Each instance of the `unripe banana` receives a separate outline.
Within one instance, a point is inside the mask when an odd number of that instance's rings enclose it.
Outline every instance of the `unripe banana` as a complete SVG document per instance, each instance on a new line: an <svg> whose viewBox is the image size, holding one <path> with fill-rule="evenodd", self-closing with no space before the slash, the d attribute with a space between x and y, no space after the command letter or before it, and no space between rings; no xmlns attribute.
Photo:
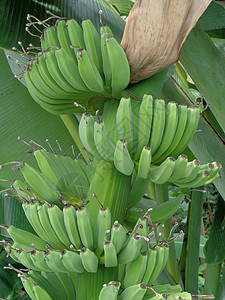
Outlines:
<svg viewBox="0 0 225 300"><path fill-rule="evenodd" d="M116 249L114 245L111 241L105 241L104 244L104 263L106 268L109 267L116 267L118 264L117 260L117 256Z"/></svg>
<svg viewBox="0 0 225 300"><path fill-rule="evenodd" d="M40 271L40 269L35 266L30 256L30 252L28 251L22 250L24 249L19 249L17 248L16 250L12 250L12 251L17 258L18 260L19 258L20 263L22 263L25 267L36 271Z"/></svg>
<svg viewBox="0 0 225 300"><path fill-rule="evenodd" d="M146 179L149 173L151 161L152 158L151 153L151 149L149 147L145 146L142 151L140 157L139 161L138 168L137 176L141 178Z"/></svg>
<svg viewBox="0 0 225 300"><path fill-rule="evenodd" d="M131 158L127 147L127 142L124 140L122 139L117 142L116 147L114 154L114 164L118 171L128 176L129 176L132 174L134 166L134 164Z"/></svg>
<svg viewBox="0 0 225 300"><path fill-rule="evenodd" d="M170 178L173 172L175 165L175 160L173 157L169 157L159 166L154 168L150 168L150 177L151 181L157 184L162 184L169 181Z"/></svg>
<svg viewBox="0 0 225 300"><path fill-rule="evenodd" d="M99 35L92 22L88 19L87 19L82 22L83 34L85 44L85 48L87 51L89 57L93 62L97 68L100 74L102 75L103 71L102 62L102 56L100 55L101 51L101 44L100 40Z"/></svg>
<svg viewBox="0 0 225 300"><path fill-rule="evenodd" d="M138 139L137 150L135 151L134 158L136 160L138 160L140 155L143 148L149 144L150 134L152 126L153 114L153 99L152 95L148 94L145 94L141 103L139 111L139 115L138 122L139 122L138 127Z"/></svg>
<svg viewBox="0 0 225 300"><path fill-rule="evenodd" d="M165 247L158 245L160 246L156 246L155 248L157 252L155 264L152 274L148 282L148 284L149 286L153 284L161 272L164 267L165 249Z"/></svg>
<svg viewBox="0 0 225 300"><path fill-rule="evenodd" d="M56 27L57 35L61 48L63 48L72 59L76 62L76 56L73 50L70 46L72 44L70 39L68 30L67 29L67 22L64 20L59 20L57 21L56 22Z"/></svg>
<svg viewBox="0 0 225 300"><path fill-rule="evenodd" d="M117 221L115 221L112 227L111 234L111 240L114 245L116 249L116 253L119 253L122 248L124 245L126 241L126 233L124 227Z"/></svg>
<svg viewBox="0 0 225 300"><path fill-rule="evenodd" d="M81 259L83 264L84 269L88 272L93 273L97 272L98 266L98 257L92 251L87 248L82 248L80 254Z"/></svg>
<svg viewBox="0 0 225 300"><path fill-rule="evenodd" d="M69 238L71 243L78 249L81 249L83 246L79 233L77 222L77 219L76 210L73 206L69 205L66 205L63 209L63 214L65 227Z"/></svg>
<svg viewBox="0 0 225 300"><path fill-rule="evenodd" d="M160 145L163 136L165 124L165 101L162 99L156 99L154 102L154 114L153 118L152 125L150 140L150 146L152 155L154 158L154 154Z"/></svg>
<svg viewBox="0 0 225 300"><path fill-rule="evenodd" d="M52 271L51 267L50 269L46 262L46 254L45 256L46 251L42 251L36 250L34 248L34 250L30 252L30 257L32 261L36 268L42 271L51 272L53 272Z"/></svg>
<svg viewBox="0 0 225 300"><path fill-rule="evenodd" d="M153 271L155 267L155 265L157 254L157 249L156 251L153 247L153 249L150 248L149 250L148 248L147 255L148 258L146 268L142 281L147 285L152 275Z"/></svg>
<svg viewBox="0 0 225 300"><path fill-rule="evenodd" d="M119 135L120 139L122 139L126 140L128 149L130 152L133 151L134 137L134 132L132 116L131 101L132 100L128 97L122 97L120 101L119 106L117 110L116 116L117 128Z"/></svg>
<svg viewBox="0 0 225 300"><path fill-rule="evenodd" d="M111 214L109 209L105 207L101 207L99 211L97 221L97 247L95 251L95 252L97 256L101 256L104 246L104 239L106 235L107 231L111 229Z"/></svg>
<svg viewBox="0 0 225 300"><path fill-rule="evenodd" d="M140 252L142 243L142 241L138 234L133 234L135 235L130 236L126 244L119 253L118 256L118 263L123 264L127 264L131 262L137 257Z"/></svg>
<svg viewBox="0 0 225 300"><path fill-rule="evenodd" d="M129 264L127 265L125 273L124 281L124 285L125 289L130 286L143 282L143 277L145 273L148 259L148 257L146 253L143 252L139 254L136 259Z"/></svg>
<svg viewBox="0 0 225 300"><path fill-rule="evenodd" d="M120 283L118 282L112 281L107 284L104 284L99 295L99 300L103 300L108 299L113 300L117 300L117 296L120 288Z"/></svg>
<svg viewBox="0 0 225 300"><path fill-rule="evenodd" d="M88 53L85 49L79 49L77 54L78 64L78 69L81 77L88 89L96 93L103 94L106 92L103 86L103 81L98 69L92 60L89 58Z"/></svg>
<svg viewBox="0 0 225 300"><path fill-rule="evenodd" d="M61 259L64 266L67 270L69 272L73 272L82 273L84 270L83 264L82 263L81 256L78 254L74 252L65 250L62 250L61 253Z"/></svg>
<svg viewBox="0 0 225 300"><path fill-rule="evenodd" d="M60 44L57 35L57 33L54 26L52 26L45 29L44 28L43 34L43 38L42 43L44 44L44 48L43 46L42 49L46 49L50 47L60 47Z"/></svg>
<svg viewBox="0 0 225 300"><path fill-rule="evenodd" d="M74 19L71 19L67 21L67 28L71 42L71 45L75 46L73 49L75 53L76 59L77 57L77 53L79 48L85 48L85 45L83 37L83 31L81 27L79 25Z"/></svg>
<svg viewBox="0 0 225 300"><path fill-rule="evenodd" d="M48 293L43 289L39 286L38 285L34 285L33 288L34 293L36 298L34 299L39 300L44 300L42 299L48 300L52 300L52 299Z"/></svg>
<svg viewBox="0 0 225 300"><path fill-rule="evenodd" d="M94 137L95 145L99 153L103 159L109 162L113 162L114 157L115 145L107 131L105 124L103 120L98 119L95 123L94 126Z"/></svg>
<svg viewBox="0 0 225 300"><path fill-rule="evenodd" d="M79 124L79 135L84 146L88 152L97 157L101 158L101 157L96 147L94 137L94 120L93 116L86 112L82 115L82 117Z"/></svg>
<svg viewBox="0 0 225 300"><path fill-rule="evenodd" d="M146 284L142 283L140 284L133 285L127 288L122 292L121 296L121 300L142 300L147 290Z"/></svg>
<svg viewBox="0 0 225 300"><path fill-rule="evenodd" d="M67 234L67 232L64 223L63 213L59 208L59 207L55 205L52 205L48 207L48 213L50 222L52 226L52 227L60 240L69 250L71 243Z"/></svg>
<svg viewBox="0 0 225 300"><path fill-rule="evenodd" d="M53 251L47 250L45 253L45 260L48 266L52 271L57 272L68 272L68 271L65 267L62 261L61 251Z"/></svg>
<svg viewBox="0 0 225 300"><path fill-rule="evenodd" d="M171 182L173 182L180 179L185 174L188 161L187 156L183 154L181 154L175 162L175 166L172 174L169 180Z"/></svg>
<svg viewBox="0 0 225 300"><path fill-rule="evenodd" d="M112 96L116 98L120 98L121 96L121 92L126 88L129 83L130 79L130 70L128 61L125 53L123 49L114 37L108 37L106 41L106 45L108 53L109 62L111 70L111 78ZM119 72L117 71L120 70Z"/></svg>
<svg viewBox="0 0 225 300"><path fill-rule="evenodd" d="M92 221L88 211L85 207L80 207L82 208L78 208L76 212L77 214L77 223L80 236L82 243L85 247L91 249L89 250L93 250L94 246L94 233Z"/></svg>

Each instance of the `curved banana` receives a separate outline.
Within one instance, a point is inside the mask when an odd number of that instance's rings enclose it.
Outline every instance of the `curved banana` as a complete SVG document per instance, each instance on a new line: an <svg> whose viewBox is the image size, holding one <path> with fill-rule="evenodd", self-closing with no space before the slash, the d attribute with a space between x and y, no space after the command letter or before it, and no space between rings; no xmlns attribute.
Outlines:
<svg viewBox="0 0 225 300"><path fill-rule="evenodd" d="M106 40L106 44L108 55L109 60L108 62L110 66L111 70L111 80L112 96L116 98L120 98L121 96L121 92L126 88L129 83L130 79L130 69L128 61L125 53L123 49L114 37L107 36L109 37Z"/></svg>
<svg viewBox="0 0 225 300"><path fill-rule="evenodd" d="M107 231L111 229L111 214L109 209L105 207L101 207L103 208L100 208L97 219L97 247L95 251L95 252L97 256L101 256L102 253L104 248L104 244L105 238Z"/></svg>
<svg viewBox="0 0 225 300"><path fill-rule="evenodd" d="M67 29L67 22L64 20L60 20L60 19L56 21L56 23L55 28L56 26L57 35L60 45L60 47L64 49L67 53L73 60L73 61L77 62L76 56L73 50L70 46L71 45L71 41L69 35L69 33Z"/></svg>
<svg viewBox="0 0 225 300"><path fill-rule="evenodd" d="M85 45L83 35L83 31L79 24L73 19L69 19L68 21L67 19L67 28L69 35L71 43L71 45L76 46L71 49L73 49L77 60L77 53L79 48L85 48Z"/></svg>
<svg viewBox="0 0 225 300"><path fill-rule="evenodd" d="M129 264L127 265L124 280L124 285L125 289L130 286L143 282L143 277L145 273L147 265L148 257L146 253L144 252L143 252L139 254L136 259Z"/></svg>
<svg viewBox="0 0 225 300"><path fill-rule="evenodd" d="M184 173L185 174L188 161L187 156L183 154L181 154L175 162L175 166L172 174L169 180L171 182L178 180L183 177Z"/></svg>
<svg viewBox="0 0 225 300"><path fill-rule="evenodd" d="M159 166L154 168L150 168L150 177L151 181L157 184L162 184L169 181L170 178L173 172L175 165L175 160L173 157L169 157Z"/></svg>
<svg viewBox="0 0 225 300"><path fill-rule="evenodd" d="M98 69L89 57L88 52L84 49L80 48L82 49L79 49L77 54L78 64L78 69L81 77L83 81L88 88L90 90L96 93L101 94L105 94L106 92L103 85L103 80L100 73Z"/></svg>
<svg viewBox="0 0 225 300"><path fill-rule="evenodd" d="M137 257L140 252L142 244L142 241L138 234L132 234L134 235L130 236L125 245L119 253L118 256L118 263L121 264L127 264L131 262Z"/></svg>
<svg viewBox="0 0 225 300"><path fill-rule="evenodd" d="M104 244L104 264L106 268L111 267L117 267L118 264L117 259L117 254L116 249L112 241L105 241Z"/></svg>
<svg viewBox="0 0 225 300"><path fill-rule="evenodd" d="M62 250L61 253L61 259L64 266L67 270L69 272L73 272L82 273L84 270L83 264L82 263L81 256L78 254L72 251Z"/></svg>
<svg viewBox="0 0 225 300"><path fill-rule="evenodd" d="M54 26L51 26L43 30L43 37L41 42L42 44L42 49L46 49L52 47L53 50L55 46L56 47L60 47L60 45L57 34L56 30Z"/></svg>
<svg viewBox="0 0 225 300"><path fill-rule="evenodd" d="M123 226L117 221L115 221L112 227L111 234L111 240L114 245L116 249L116 253L119 253L121 249L122 249L125 244L126 240L126 232Z"/></svg>
<svg viewBox="0 0 225 300"><path fill-rule="evenodd" d="M114 158L115 145L107 131L105 124L103 120L98 119L94 124L94 137L95 145L99 153L103 159L109 162L113 162Z"/></svg>
<svg viewBox="0 0 225 300"><path fill-rule="evenodd" d="M134 166L134 164L131 158L127 147L127 142L124 140L122 139L117 142L116 147L114 154L114 164L118 171L128 176L129 176L132 174Z"/></svg>
<svg viewBox="0 0 225 300"><path fill-rule="evenodd" d="M147 290L147 288L145 284L143 283L139 283L141 284L138 284L130 286L123 291L121 295L121 300L142 300Z"/></svg>
<svg viewBox="0 0 225 300"><path fill-rule="evenodd" d="M85 207L81 207L76 210L77 217L77 224L81 240L83 245L91 250L93 250L94 246L94 233L92 221L87 209Z"/></svg>
<svg viewBox="0 0 225 300"><path fill-rule="evenodd" d="M131 153L133 151L134 137L134 132L132 116L131 101L132 100L128 97L122 97L120 101L119 106L117 110L116 117L117 128L119 135L120 139L122 139L126 140L128 149Z"/></svg>
<svg viewBox="0 0 225 300"><path fill-rule="evenodd" d="M150 146L153 158L154 156L154 154L160 145L164 133L165 123L165 102L163 99L159 99L159 98L154 101L154 106L152 126L150 140Z"/></svg>
<svg viewBox="0 0 225 300"><path fill-rule="evenodd" d="M84 269L88 272L93 273L97 272L98 266L98 257L92 251L87 248L82 248L80 254Z"/></svg>
<svg viewBox="0 0 225 300"><path fill-rule="evenodd" d="M107 284L104 284L99 295L99 300L103 300L108 299L113 300L117 300L118 293L120 288L120 283L118 282L112 281Z"/></svg>
<svg viewBox="0 0 225 300"><path fill-rule="evenodd" d="M166 113L165 128L163 134L162 139L158 148L154 155L153 159L153 163L158 160L159 160L162 154L168 149L172 142L175 135L177 126L178 118L178 114L177 103L173 101L172 101L168 103L166 109Z"/></svg>
<svg viewBox="0 0 225 300"><path fill-rule="evenodd" d="M99 35L93 24L90 19L85 19L87 20L82 21L83 35L85 44L85 48L89 57L93 62L101 75L103 74L102 57L100 54L101 52L101 43Z"/></svg>
<svg viewBox="0 0 225 300"><path fill-rule="evenodd" d="M146 179L148 176L150 170L151 160L152 158L151 153L151 149L149 147L145 146L142 150L139 161L138 166L137 177L139 177L143 179Z"/></svg>
<svg viewBox="0 0 225 300"><path fill-rule="evenodd" d="M153 99L152 95L149 94L145 94L141 103L139 111L138 127L138 136L137 149L134 154L134 160L138 160L140 155L143 148L149 144L150 135L152 126L153 114ZM134 130L137 130L137 128L134 128Z"/></svg>
<svg viewBox="0 0 225 300"><path fill-rule="evenodd" d="M149 248L147 252L147 263L146 267L145 272L142 279L143 283L147 285L152 275L153 271L155 267L156 260L157 254L157 250L153 248L154 249Z"/></svg>

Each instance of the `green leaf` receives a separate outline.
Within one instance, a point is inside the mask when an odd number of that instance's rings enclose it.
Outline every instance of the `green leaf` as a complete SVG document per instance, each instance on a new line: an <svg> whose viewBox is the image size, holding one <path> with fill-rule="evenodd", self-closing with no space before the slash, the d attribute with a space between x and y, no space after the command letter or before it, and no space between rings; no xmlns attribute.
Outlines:
<svg viewBox="0 0 225 300"><path fill-rule="evenodd" d="M22 207L22 203L15 197L6 197L2 194L0 194L0 214L1 224L3 224L7 226L10 225L26 230L30 232L35 233L33 229L27 219L25 215ZM3 236L9 236L6 230L5 230L1 228L0 232L1 232Z"/></svg>
<svg viewBox="0 0 225 300"><path fill-rule="evenodd" d="M118 10L119 14L123 16L127 16L129 13L132 6L130 1L128 0L104 0L105 3L110 6L114 7Z"/></svg>
<svg viewBox="0 0 225 300"><path fill-rule="evenodd" d="M182 63L195 83L200 92L203 94L204 98L209 105L211 110L216 118L218 122L225 132L225 122L224 89L225 67L225 58L210 39L204 32L202 28L198 24L191 32L188 37L182 49L180 59Z"/></svg>
<svg viewBox="0 0 225 300"><path fill-rule="evenodd" d="M211 38L214 43L216 46L221 52L225 57L225 39L223 38Z"/></svg>
<svg viewBox="0 0 225 300"><path fill-rule="evenodd" d="M104 0L66 0L62 1L52 0L43 1L29 0L19 0L21 1L13 0L2 0L0 4L0 47L7 49L11 49L13 46L17 46L17 41L22 41L25 48L31 43L35 45L39 44L39 39L28 34L25 30L26 24L28 23L27 14L34 14L38 19L43 20L51 16L45 12L49 10L53 13L61 17L75 18L79 22L85 19L91 19L95 26L99 29L101 25L100 20L99 10L102 10L102 23L110 26L116 38L120 41L121 39L125 24L124 20L106 4ZM40 36L40 31L35 31L30 28L33 33Z"/></svg>
<svg viewBox="0 0 225 300"><path fill-rule="evenodd" d="M200 16L199 22L205 31L209 31L211 30L225 28L225 7L223 6L218 2L212 1L211 3L201 17Z"/></svg>
<svg viewBox="0 0 225 300"><path fill-rule="evenodd" d="M46 147L47 147L45 140L48 138L54 149L58 152L59 150L55 141L57 139L58 139L64 152L69 155L72 155L71 147L74 143L63 123L60 118L47 112L43 109L32 99L27 90L12 74L3 51L0 49L0 66L1 70L4 70L4 76L0 76L0 102L1 106L0 115L0 126L1 130L0 137L1 142L0 153L0 164L16 160L17 161L25 161L35 167L37 166L32 154L27 154L25 150L32 150L26 145L16 139L20 135L24 140L29 141L32 139ZM0 178L5 179L22 179L22 176L17 172L12 172L10 165L0 169ZM9 183L0 182L1 187L8 187ZM76 153L78 154L76 147Z"/></svg>
<svg viewBox="0 0 225 300"><path fill-rule="evenodd" d="M189 147L195 156L202 164L210 162L217 161L221 163L224 168L225 166L225 149L224 144L217 134L206 120L201 116L199 121L198 130L202 130L196 133L190 142ZM161 93L161 97L168 101L175 101L179 103L184 103L188 105L193 105L193 103L186 93L186 90L182 87L173 79L169 79L165 84ZM225 194L224 175L220 178L218 178L213 182L221 195L225 200Z"/></svg>
<svg viewBox="0 0 225 300"><path fill-rule="evenodd" d="M8 300L15 299L16 297L17 292L22 288L22 284L21 281L17 275L17 274L18 273L13 270L4 269L3 267L7 266L10 262L15 268L19 268L23 266L19 264L14 262L10 257L6 257L7 254L4 250L0 255L0 297L1 297Z"/></svg>
<svg viewBox="0 0 225 300"><path fill-rule="evenodd" d="M220 263L224 261L225 257L225 200L224 202L222 198L219 194L214 218L209 238L205 246L204 250L206 258L205 261L209 264Z"/></svg>

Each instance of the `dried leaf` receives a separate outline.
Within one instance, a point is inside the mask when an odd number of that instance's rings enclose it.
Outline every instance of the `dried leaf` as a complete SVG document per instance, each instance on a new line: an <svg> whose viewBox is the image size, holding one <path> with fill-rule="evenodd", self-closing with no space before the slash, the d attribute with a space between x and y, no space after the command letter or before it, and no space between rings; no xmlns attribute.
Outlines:
<svg viewBox="0 0 225 300"><path fill-rule="evenodd" d="M131 71L131 83L135 83L151 76L177 61L183 44L187 36L209 4L210 4L211 0L137 0L130 12L127 21L121 44L127 55Z"/></svg>

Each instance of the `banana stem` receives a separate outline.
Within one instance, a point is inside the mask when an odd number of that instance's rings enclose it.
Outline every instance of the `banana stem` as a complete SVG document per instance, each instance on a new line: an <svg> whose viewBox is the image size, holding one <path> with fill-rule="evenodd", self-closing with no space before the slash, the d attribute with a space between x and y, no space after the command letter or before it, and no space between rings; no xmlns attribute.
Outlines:
<svg viewBox="0 0 225 300"><path fill-rule="evenodd" d="M198 294L198 285L199 251L200 243L201 221L203 201L203 193L198 191L192 191L191 203L189 205L189 211L190 215L189 222L188 236L187 249L186 261L185 280L185 287L188 292L194 294Z"/></svg>
<svg viewBox="0 0 225 300"><path fill-rule="evenodd" d="M152 200L156 200L155 185L150 179L149 181L148 187L149 193L149 195Z"/></svg>
<svg viewBox="0 0 225 300"><path fill-rule="evenodd" d="M176 283L181 285L182 286L183 285L178 266L176 255L174 242L170 243L170 248L168 261L166 267L168 271L171 275ZM168 185L166 184L155 184L156 200L158 204L161 204L169 200L168 193ZM164 223L164 233L166 239L169 235L172 227L172 218L170 218L162 223Z"/></svg>
<svg viewBox="0 0 225 300"><path fill-rule="evenodd" d="M220 277L221 265L220 263L216 264L207 264L206 275L204 289L204 294L209 295L213 295L215 296L218 289L219 281Z"/></svg>
<svg viewBox="0 0 225 300"><path fill-rule="evenodd" d="M119 172L115 167L113 163L110 163L103 160L94 159L94 168L89 190L87 200L89 200L88 208L92 219L94 228L97 228L97 223L95 225L94 222L97 222L97 215L101 206L93 195L93 193L96 195L102 205L109 208L111 213L112 220L113 222L117 220L122 224L125 216L128 198L129 197L131 182L131 176L127 176Z"/></svg>
<svg viewBox="0 0 225 300"><path fill-rule="evenodd" d="M100 291L102 288L103 284L107 283L114 280L117 280L117 268L105 268L104 265L99 265L98 270L96 273L90 273L85 271L82 273L77 273L76 276L76 299L87 299L98 300ZM73 273L70 275L73 276Z"/></svg>
<svg viewBox="0 0 225 300"><path fill-rule="evenodd" d="M85 152L84 147L79 136L79 123L75 116L72 114L67 114L63 115L60 115L61 118L68 130L71 136L75 142L77 146L82 154L87 163L89 164L92 157L89 153L89 156L86 151Z"/></svg>

